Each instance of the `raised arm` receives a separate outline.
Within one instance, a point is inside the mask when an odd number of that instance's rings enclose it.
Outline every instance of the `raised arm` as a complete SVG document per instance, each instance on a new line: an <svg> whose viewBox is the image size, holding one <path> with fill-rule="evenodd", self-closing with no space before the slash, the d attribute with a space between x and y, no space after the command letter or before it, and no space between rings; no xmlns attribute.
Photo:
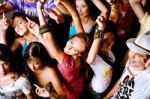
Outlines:
<svg viewBox="0 0 150 99"><path fill-rule="evenodd" d="M129 0L130 3L132 8L136 15L139 19L140 21L144 16L145 14L144 7L146 0Z"/></svg>
<svg viewBox="0 0 150 99"><path fill-rule="evenodd" d="M8 28L9 24L7 18L6 19L4 12L3 15L2 19L0 19L0 43L7 45L6 40L6 31Z"/></svg>
<svg viewBox="0 0 150 99"><path fill-rule="evenodd" d="M61 2L60 3L64 5L71 15L73 20L74 25L75 25L76 32L79 33L84 33L84 31L83 27L81 23L81 21L79 17L78 13L74 5L70 2L68 1L70 0L57 0Z"/></svg>
<svg viewBox="0 0 150 99"><path fill-rule="evenodd" d="M100 45L100 41L101 41L103 37L102 37L105 26L105 21L104 23L105 20L103 16L98 16L97 20L96 21L98 25L98 31L97 29L94 35L94 39L92 45L88 54L88 56L86 60L86 62L89 64L93 64L91 63L95 62L96 55L98 54L99 49Z"/></svg>
<svg viewBox="0 0 150 99"><path fill-rule="evenodd" d="M101 12L100 16L101 15L104 16L105 19L107 19L108 15L108 11L107 7L103 4L101 0L91 0L95 5Z"/></svg>
<svg viewBox="0 0 150 99"><path fill-rule="evenodd" d="M42 12L42 7L45 1L46 0L40 0L42 1L38 1L37 6L37 11L39 16L40 28L44 34L34 34L39 38L41 38L42 35L45 43L46 44L44 44L47 50L50 55L51 56L56 59L59 63L61 63L63 59L63 56L64 52L59 49L61 48L58 48L57 44L56 44L52 35L50 31L47 31L48 27L44 16Z"/></svg>
<svg viewBox="0 0 150 99"><path fill-rule="evenodd" d="M0 16L2 13L6 13L13 10L14 9L10 3L8 2L2 2L4 3L0 3Z"/></svg>

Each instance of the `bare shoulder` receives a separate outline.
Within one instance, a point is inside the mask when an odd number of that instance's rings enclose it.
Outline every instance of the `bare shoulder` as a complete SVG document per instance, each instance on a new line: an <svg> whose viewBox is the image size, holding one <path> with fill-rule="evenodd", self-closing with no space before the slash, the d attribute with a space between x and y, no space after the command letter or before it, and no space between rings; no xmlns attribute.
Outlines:
<svg viewBox="0 0 150 99"><path fill-rule="evenodd" d="M47 66L46 71L49 75L47 75L51 78L58 76L57 75L56 71L54 67L48 67Z"/></svg>
<svg viewBox="0 0 150 99"><path fill-rule="evenodd" d="M24 39L21 37L20 37L15 40L23 46L24 42Z"/></svg>

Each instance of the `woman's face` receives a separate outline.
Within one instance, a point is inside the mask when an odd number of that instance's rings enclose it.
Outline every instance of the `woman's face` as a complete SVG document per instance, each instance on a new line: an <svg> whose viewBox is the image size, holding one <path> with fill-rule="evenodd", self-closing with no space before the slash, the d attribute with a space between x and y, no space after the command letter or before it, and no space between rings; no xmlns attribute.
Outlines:
<svg viewBox="0 0 150 99"><path fill-rule="evenodd" d="M9 62L5 62L0 60L0 77L4 77L5 76L9 73L10 69L10 65Z"/></svg>
<svg viewBox="0 0 150 99"><path fill-rule="evenodd" d="M28 33L28 30L26 26L27 21L25 20L21 17L15 17L13 21L13 26L15 31L19 36L23 36L27 31Z"/></svg>
<svg viewBox="0 0 150 99"><path fill-rule="evenodd" d="M85 50L85 44L81 39L77 37L74 37L68 41L64 49L64 52L69 55L72 55L79 54Z"/></svg>
<svg viewBox="0 0 150 99"><path fill-rule="evenodd" d="M34 60L27 61L27 63L28 65L31 70L31 71L36 72L36 70L38 70L42 69L43 65L42 67L42 63L40 59L32 59Z"/></svg>
<svg viewBox="0 0 150 99"><path fill-rule="evenodd" d="M103 51L107 52L111 51L111 49L114 43L114 35L110 32L106 32L104 35L104 37L102 43L101 49L103 49Z"/></svg>
<svg viewBox="0 0 150 99"><path fill-rule="evenodd" d="M75 2L77 11L78 11L80 17L83 18L88 16L89 14L89 8L85 1L86 0L76 0Z"/></svg>

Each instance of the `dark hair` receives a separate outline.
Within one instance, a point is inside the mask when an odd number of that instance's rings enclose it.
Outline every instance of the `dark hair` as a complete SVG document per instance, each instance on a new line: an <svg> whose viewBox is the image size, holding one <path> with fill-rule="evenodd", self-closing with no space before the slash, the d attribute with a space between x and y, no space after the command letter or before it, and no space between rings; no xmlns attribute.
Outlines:
<svg viewBox="0 0 150 99"><path fill-rule="evenodd" d="M24 62L25 60L26 62L31 60L34 59L40 59L42 63L43 66L47 65L48 64L49 64L51 58L50 57L48 53L43 45L44 44L42 44L39 42L31 42L28 46L25 52L24 58Z"/></svg>
<svg viewBox="0 0 150 99"><path fill-rule="evenodd" d="M16 72L16 68L15 59L13 52L11 52L9 48L5 45L4 44L0 44L0 60L11 64L9 65L10 67L10 72Z"/></svg>
<svg viewBox="0 0 150 99"><path fill-rule="evenodd" d="M89 15L93 17L92 18L96 19L99 14L100 14L100 12L94 4L93 4L92 0L84 0L87 5L89 9ZM77 0L74 0L74 4L76 1Z"/></svg>
<svg viewBox="0 0 150 99"><path fill-rule="evenodd" d="M28 15L24 13L20 12L16 12L14 14L13 12L12 21L13 24L13 20L17 17L20 17L27 21L26 17L27 17L37 23L38 23L38 20L32 17L31 17Z"/></svg>

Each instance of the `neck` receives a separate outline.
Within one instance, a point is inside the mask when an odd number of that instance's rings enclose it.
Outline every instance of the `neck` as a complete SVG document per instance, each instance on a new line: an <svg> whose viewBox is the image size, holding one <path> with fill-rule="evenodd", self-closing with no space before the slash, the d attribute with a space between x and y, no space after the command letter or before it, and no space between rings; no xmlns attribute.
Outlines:
<svg viewBox="0 0 150 99"><path fill-rule="evenodd" d="M29 33L28 32L25 36L24 34L24 37L27 41L29 43L35 40L35 36L33 34Z"/></svg>
<svg viewBox="0 0 150 99"><path fill-rule="evenodd" d="M139 71L143 71L145 68L141 66L142 67L134 67L133 66L134 70Z"/></svg>
<svg viewBox="0 0 150 99"><path fill-rule="evenodd" d="M86 16L88 17L81 18L81 22L83 23L87 23L91 18L90 16Z"/></svg>

